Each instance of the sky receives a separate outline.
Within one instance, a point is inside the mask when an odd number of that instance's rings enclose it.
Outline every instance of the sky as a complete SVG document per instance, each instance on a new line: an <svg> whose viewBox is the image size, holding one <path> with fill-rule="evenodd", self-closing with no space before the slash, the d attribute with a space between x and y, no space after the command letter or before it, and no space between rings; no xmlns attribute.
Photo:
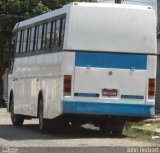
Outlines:
<svg viewBox="0 0 160 153"><path fill-rule="evenodd" d="M124 4L133 4L138 5L136 4L141 5L147 5L148 7L148 5L153 7L156 13L157 11L157 0L123 0L125 1L122 0ZM116 1L114 0L97 0L100 2L107 2L112 3Z"/></svg>

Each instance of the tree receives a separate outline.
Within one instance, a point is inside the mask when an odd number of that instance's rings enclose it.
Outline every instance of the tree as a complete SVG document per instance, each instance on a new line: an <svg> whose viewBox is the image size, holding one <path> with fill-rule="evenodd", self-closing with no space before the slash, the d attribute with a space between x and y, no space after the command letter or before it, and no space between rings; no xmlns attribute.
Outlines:
<svg viewBox="0 0 160 153"><path fill-rule="evenodd" d="M9 49L8 46L9 45L11 41L12 33L13 28L17 22L27 19L33 16L34 16L50 11L50 9L41 2L43 1L37 0L1 0L0 3L0 57L2 57L3 52L8 50ZM6 67L8 66L6 62L4 63L2 60L2 58L0 58L0 77L3 72L5 68Z"/></svg>
<svg viewBox="0 0 160 153"><path fill-rule="evenodd" d="M42 2L50 8L50 9L54 9L62 7L62 6L71 2L97 2L97 0L45 0Z"/></svg>

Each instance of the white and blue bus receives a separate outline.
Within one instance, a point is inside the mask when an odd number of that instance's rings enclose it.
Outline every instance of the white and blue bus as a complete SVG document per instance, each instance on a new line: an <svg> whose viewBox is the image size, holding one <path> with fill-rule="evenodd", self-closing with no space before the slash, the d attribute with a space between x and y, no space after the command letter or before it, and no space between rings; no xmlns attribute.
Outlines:
<svg viewBox="0 0 160 153"><path fill-rule="evenodd" d="M97 3L79 3L75 2L67 5L62 8L24 21L17 23L13 31L14 49L14 58L10 70L8 88L8 111L10 112L13 125L22 125L25 118L39 117L39 129L44 132L50 127L53 121L57 121L56 125L61 122L65 126L69 123L73 125L80 125L86 123L92 123L97 126L103 131L121 132L125 124L125 121L132 120L136 121L154 116L155 96L156 60L157 56L156 42L156 18L153 9L149 6L138 6L117 4Z"/></svg>

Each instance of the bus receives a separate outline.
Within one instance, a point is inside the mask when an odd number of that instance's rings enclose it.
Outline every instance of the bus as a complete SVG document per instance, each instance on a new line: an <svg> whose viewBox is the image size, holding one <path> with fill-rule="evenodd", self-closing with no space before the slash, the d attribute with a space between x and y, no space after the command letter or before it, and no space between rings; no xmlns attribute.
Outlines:
<svg viewBox="0 0 160 153"><path fill-rule="evenodd" d="M154 10L149 6L139 6L119 4L95 3L83 3L75 2L64 6L61 8L21 22L16 24L13 30L14 56L10 69L8 79L8 97L7 110L10 112L13 125L18 126L23 125L24 119L35 118L39 118L39 127L42 132L45 132L52 127L79 126L86 123L91 123L99 127L102 132L114 132L121 133L125 125L126 121L137 121L154 117L155 98L157 46L156 41L156 19Z"/></svg>

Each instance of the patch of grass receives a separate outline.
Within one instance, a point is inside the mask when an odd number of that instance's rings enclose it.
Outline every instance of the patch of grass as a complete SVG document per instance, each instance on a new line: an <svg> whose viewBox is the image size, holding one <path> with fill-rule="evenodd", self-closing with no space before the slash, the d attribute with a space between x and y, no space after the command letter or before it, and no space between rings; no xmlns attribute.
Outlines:
<svg viewBox="0 0 160 153"><path fill-rule="evenodd" d="M160 127L160 123L156 122L148 123L142 122L134 123L128 122L126 126L126 130L125 135L127 135L129 137L135 138L136 140L151 141L151 140L154 141L152 138L155 136L160 136L160 134L157 132L156 131L157 128Z"/></svg>

